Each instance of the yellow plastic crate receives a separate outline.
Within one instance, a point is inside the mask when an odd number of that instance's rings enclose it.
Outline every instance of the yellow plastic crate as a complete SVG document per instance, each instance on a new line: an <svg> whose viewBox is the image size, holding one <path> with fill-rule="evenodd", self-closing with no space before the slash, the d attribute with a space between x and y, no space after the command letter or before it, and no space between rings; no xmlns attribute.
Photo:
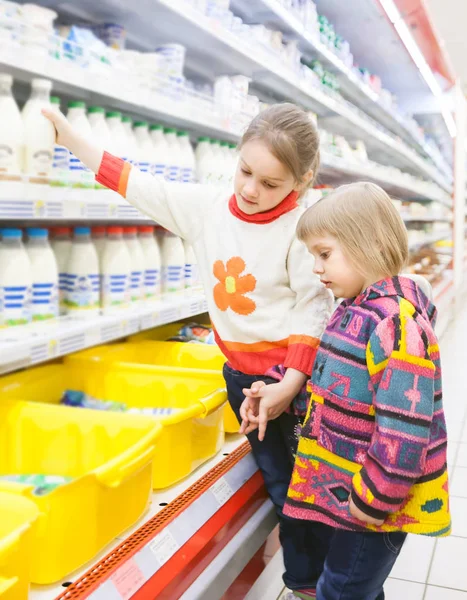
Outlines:
<svg viewBox="0 0 467 600"><path fill-rule="evenodd" d="M4 397L12 397L50 403L57 403L66 389L81 390L100 400L110 400L123 402L132 408L154 407L179 409L173 415L156 417L162 429L158 438L154 461L153 486L157 489L168 487L185 477L220 450L224 442L223 421L223 407L226 400L225 388L221 387L218 375L194 370L185 371L168 367L153 367L120 362L107 362L90 359L84 352L66 358L62 364L30 369L20 374L10 375L0 379L0 394ZM99 412L62 407L70 411ZM156 418L145 415L146 422L153 422Z"/></svg>
<svg viewBox="0 0 467 600"><path fill-rule="evenodd" d="M90 560L111 541L138 520L147 508L151 497L153 461L157 439L162 428L155 422L138 415L127 415L79 409L2 398L0 405L0 475L27 475L31 474L58 475L72 478L71 482L60 486L45 495L34 495L34 486L0 480L0 491L22 496L33 502L41 513L33 538L31 581L38 584L48 584L58 581ZM11 376L18 381L17 391L25 398L34 390L43 398L64 382L60 375L61 365L42 368L42 379L34 381L36 369Z"/></svg>
<svg viewBox="0 0 467 600"><path fill-rule="evenodd" d="M26 498L22 498L15 495L0 492L0 600L27 600L29 591L30 573L30 568L32 556L32 546L34 529L39 513L37 506Z"/></svg>
<svg viewBox="0 0 467 600"><path fill-rule="evenodd" d="M210 372L209 376L214 378L218 387L225 387L225 381L222 374L222 369L225 362L225 357L217 346L212 345L178 342L156 341L145 340L127 343L102 346L84 351L75 356L112 362L118 361L155 366L161 366L178 367L186 369L199 369ZM236 416L227 402L224 408L224 431L228 433L236 433L240 430ZM179 324L169 324L166 329L173 328L178 332Z"/></svg>

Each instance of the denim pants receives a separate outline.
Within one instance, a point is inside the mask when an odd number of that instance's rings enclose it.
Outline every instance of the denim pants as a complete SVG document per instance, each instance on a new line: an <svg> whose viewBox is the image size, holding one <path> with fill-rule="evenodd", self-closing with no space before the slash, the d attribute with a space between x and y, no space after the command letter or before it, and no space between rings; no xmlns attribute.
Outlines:
<svg viewBox="0 0 467 600"><path fill-rule="evenodd" d="M381 533L335 530L325 562L324 569L317 586L317 600L385 600L383 586L399 554L407 535L401 532Z"/></svg>
<svg viewBox="0 0 467 600"><path fill-rule="evenodd" d="M296 589L315 587L323 569L325 559L334 530L323 524L292 519L282 513L292 473L295 454L298 442L297 429L300 424L300 419L292 414L284 413L268 423L264 440L259 442L257 430L247 435L253 454L264 479L265 485L278 515L280 530L280 537L284 558L285 572L283 577L284 583L289 589ZM233 369L225 364L224 370L229 402L240 423L241 419L239 411L244 398L243 388L250 388L254 382L263 381L267 384L277 383L274 379L258 375L248 375Z"/></svg>

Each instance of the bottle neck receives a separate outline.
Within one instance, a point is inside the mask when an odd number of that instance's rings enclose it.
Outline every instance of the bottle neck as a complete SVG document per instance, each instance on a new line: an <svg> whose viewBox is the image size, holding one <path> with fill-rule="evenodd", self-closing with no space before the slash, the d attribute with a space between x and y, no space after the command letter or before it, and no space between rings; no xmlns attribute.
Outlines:
<svg viewBox="0 0 467 600"><path fill-rule="evenodd" d="M21 239L17 238L3 238L2 242L1 242L3 247L5 248L12 249L17 249L22 247L22 244Z"/></svg>

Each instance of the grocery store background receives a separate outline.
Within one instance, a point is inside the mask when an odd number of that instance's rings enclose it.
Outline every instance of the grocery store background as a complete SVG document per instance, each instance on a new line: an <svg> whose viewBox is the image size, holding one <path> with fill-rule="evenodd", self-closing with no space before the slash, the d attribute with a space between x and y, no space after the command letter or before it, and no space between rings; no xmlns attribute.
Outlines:
<svg viewBox="0 0 467 600"><path fill-rule="evenodd" d="M320 131L322 164L317 184L304 201L311 204L341 183L363 180L379 183L391 196L408 227L411 256L408 271L430 280L439 316L449 440L448 465L451 479L453 535L440 541L411 535L385 589L388 600L467 600L467 430L466 335L467 331L466 160L466 112L467 72L465 32L467 5L461 0L59 0L40 0L35 4L0 0L0 543L0 600L104 599L275 600L283 595L281 556L274 515L255 464L225 402L221 372L223 359L213 341L194 254L188 243L157 226L117 194L96 184L93 175L74 157L54 143L53 129L39 114L44 103L61 110L78 126L114 153L167 180L229 187L236 165L236 144L249 121L266 105L291 100L308 111Z"/></svg>

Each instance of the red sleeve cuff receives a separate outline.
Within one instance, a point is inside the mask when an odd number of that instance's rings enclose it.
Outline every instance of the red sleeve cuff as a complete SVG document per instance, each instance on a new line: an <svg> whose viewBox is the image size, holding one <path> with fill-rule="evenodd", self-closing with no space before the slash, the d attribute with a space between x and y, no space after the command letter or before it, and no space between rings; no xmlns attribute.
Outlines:
<svg viewBox="0 0 467 600"><path fill-rule="evenodd" d="M95 180L102 185L126 197L126 194L131 165L119 158L114 156L105 151Z"/></svg>
<svg viewBox="0 0 467 600"><path fill-rule="evenodd" d="M311 375L312 369L317 352L317 347L313 347L307 344L299 343L296 343L289 345L287 354L284 363L284 368L293 368L309 376Z"/></svg>

